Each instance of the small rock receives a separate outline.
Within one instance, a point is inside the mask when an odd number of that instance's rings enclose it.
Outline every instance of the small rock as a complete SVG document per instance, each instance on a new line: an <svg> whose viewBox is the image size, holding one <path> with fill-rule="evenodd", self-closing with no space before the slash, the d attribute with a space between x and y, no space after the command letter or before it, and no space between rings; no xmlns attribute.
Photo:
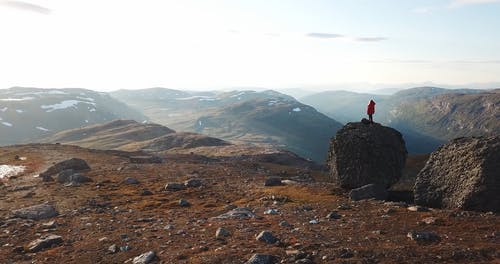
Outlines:
<svg viewBox="0 0 500 264"><path fill-rule="evenodd" d="M440 219L435 217L429 217L422 219L419 223L419 224L430 225L439 225L443 223L444 222Z"/></svg>
<svg viewBox="0 0 500 264"><path fill-rule="evenodd" d="M329 213L326 217L326 218L331 220L340 219L341 217L338 213L337 211L333 211Z"/></svg>
<svg viewBox="0 0 500 264"><path fill-rule="evenodd" d="M281 221L279 224L279 226L284 227L288 227L288 228L292 227L291 224L286 221Z"/></svg>
<svg viewBox="0 0 500 264"><path fill-rule="evenodd" d="M269 215L275 215L279 214L279 211L275 209L268 209L270 210L266 210L264 213L264 214Z"/></svg>
<svg viewBox="0 0 500 264"><path fill-rule="evenodd" d="M43 222L42 227L48 229L57 227L56 226L56 222L54 221L50 221L45 223L44 224Z"/></svg>
<svg viewBox="0 0 500 264"><path fill-rule="evenodd" d="M151 251L144 253L138 256L133 259L133 264L147 264L151 262L156 256L155 252L154 251Z"/></svg>
<svg viewBox="0 0 500 264"><path fill-rule="evenodd" d="M427 208L422 206L418 206L419 205L415 206L411 206L407 208L409 211L418 212L427 212L430 210Z"/></svg>
<svg viewBox="0 0 500 264"><path fill-rule="evenodd" d="M167 230L171 230L175 227L171 224L166 224L168 225L165 225L164 229Z"/></svg>
<svg viewBox="0 0 500 264"><path fill-rule="evenodd" d="M178 183L167 183L165 187L165 190L170 191L175 191L184 190L186 188L184 184Z"/></svg>
<svg viewBox="0 0 500 264"><path fill-rule="evenodd" d="M269 244L273 244L277 242L278 240L271 232L267 231L263 231L255 238L259 241L265 242L265 243Z"/></svg>
<svg viewBox="0 0 500 264"><path fill-rule="evenodd" d="M337 208L337 209L342 210L349 210L353 208L348 204L344 204L346 203L339 205Z"/></svg>
<svg viewBox="0 0 500 264"><path fill-rule="evenodd" d="M144 189L143 189L140 194L142 196L146 196L153 195L153 194L150 190Z"/></svg>
<svg viewBox="0 0 500 264"><path fill-rule="evenodd" d="M49 204L46 203L23 208L12 211L12 212L16 217L29 219L34 220L38 220L50 218L57 216L59 214L55 208L55 207Z"/></svg>
<svg viewBox="0 0 500 264"><path fill-rule="evenodd" d="M118 252L118 248L116 244L114 244L108 247L108 251L112 253L113 254Z"/></svg>
<svg viewBox="0 0 500 264"><path fill-rule="evenodd" d="M41 251L41 250L52 247L53 245L57 245L62 244L63 241L61 236L55 235L49 235L42 239L37 239L31 242L27 247L29 252L33 252L32 253Z"/></svg>
<svg viewBox="0 0 500 264"><path fill-rule="evenodd" d="M422 231L420 232L416 231L412 231L407 234L407 237L411 239L412 240L419 242L432 242L439 241L440 239L439 235L433 232Z"/></svg>
<svg viewBox="0 0 500 264"><path fill-rule="evenodd" d="M254 218L256 219L260 219L261 217L257 215L247 208L236 208L234 209L229 211L216 217L210 218L213 219L219 220L228 219L241 219L239 220L246 219Z"/></svg>
<svg viewBox="0 0 500 264"><path fill-rule="evenodd" d="M368 184L350 191L349 196L351 200L356 201L367 199L370 199L383 200L387 199L388 193L386 189L383 185L377 184Z"/></svg>
<svg viewBox="0 0 500 264"><path fill-rule="evenodd" d="M282 184L281 178L279 177L274 176L267 178L264 185L267 186L281 186Z"/></svg>
<svg viewBox="0 0 500 264"><path fill-rule="evenodd" d="M200 179L192 178L193 179L189 179L184 182L184 185L188 188L196 188L202 186L202 181Z"/></svg>
<svg viewBox="0 0 500 264"><path fill-rule="evenodd" d="M184 199L180 199L178 203L179 203L179 206L184 207L189 207L191 205L188 201Z"/></svg>
<svg viewBox="0 0 500 264"><path fill-rule="evenodd" d="M224 228L222 227L221 227L217 229L216 234L216 239L222 240L223 239L230 236L230 232Z"/></svg>
<svg viewBox="0 0 500 264"><path fill-rule="evenodd" d="M316 219L312 219L314 220L310 220L309 223L310 224L319 224L319 221Z"/></svg>
<svg viewBox="0 0 500 264"><path fill-rule="evenodd" d="M132 177L128 177L126 178L121 182L124 184L129 184L133 185L141 183L136 179Z"/></svg>
<svg viewBox="0 0 500 264"><path fill-rule="evenodd" d="M132 248L128 245L124 245L126 246L121 246L120 249L120 251L125 252L130 250Z"/></svg>
<svg viewBox="0 0 500 264"><path fill-rule="evenodd" d="M259 254L255 254L244 264L273 264L278 262L278 261L277 257L273 256L274 255Z"/></svg>

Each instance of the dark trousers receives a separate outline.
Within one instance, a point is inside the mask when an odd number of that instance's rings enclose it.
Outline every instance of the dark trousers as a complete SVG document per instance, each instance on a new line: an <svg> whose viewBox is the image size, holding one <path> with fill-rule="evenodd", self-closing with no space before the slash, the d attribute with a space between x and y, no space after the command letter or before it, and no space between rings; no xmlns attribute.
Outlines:
<svg viewBox="0 0 500 264"><path fill-rule="evenodd" d="M373 122L373 114L368 114L369 118L369 120L372 124Z"/></svg>

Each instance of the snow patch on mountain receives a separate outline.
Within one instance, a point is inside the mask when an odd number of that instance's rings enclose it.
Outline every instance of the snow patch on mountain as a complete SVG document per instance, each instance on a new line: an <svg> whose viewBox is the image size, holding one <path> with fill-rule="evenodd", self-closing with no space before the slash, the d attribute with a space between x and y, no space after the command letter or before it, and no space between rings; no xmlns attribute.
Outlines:
<svg viewBox="0 0 500 264"><path fill-rule="evenodd" d="M36 98L34 97L28 97L16 98L12 98L8 97L10 98L4 98L0 99L0 101L23 101L32 100Z"/></svg>
<svg viewBox="0 0 500 264"><path fill-rule="evenodd" d="M51 130L44 128L40 126L37 126L36 129L38 129L42 131L45 131L46 132Z"/></svg>
<svg viewBox="0 0 500 264"><path fill-rule="evenodd" d="M0 111L4 112L9 109L7 108L9 107L3 107L5 108L1 108Z"/></svg>
<svg viewBox="0 0 500 264"><path fill-rule="evenodd" d="M95 103L85 101L73 100L65 100L60 103L56 104L48 105L42 105L41 108L44 109L49 109L45 112L51 112L57 110L69 108L71 107L76 108L76 107L79 103L90 104L95 106Z"/></svg>
<svg viewBox="0 0 500 264"><path fill-rule="evenodd" d="M297 107L295 108L291 110L295 112L300 112L301 110L301 108L299 107Z"/></svg>
<svg viewBox="0 0 500 264"><path fill-rule="evenodd" d="M13 126L11 123L7 122L2 122L2 124L6 126L11 127Z"/></svg>
<svg viewBox="0 0 500 264"><path fill-rule="evenodd" d="M25 110L18 109L14 110L18 113L23 113L24 111Z"/></svg>

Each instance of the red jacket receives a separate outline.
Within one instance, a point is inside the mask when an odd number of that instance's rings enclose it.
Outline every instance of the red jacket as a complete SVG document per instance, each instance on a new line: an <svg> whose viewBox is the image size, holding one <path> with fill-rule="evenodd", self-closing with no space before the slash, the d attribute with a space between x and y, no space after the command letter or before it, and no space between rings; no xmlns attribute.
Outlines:
<svg viewBox="0 0 500 264"><path fill-rule="evenodd" d="M376 103L372 100L371 99L367 107L367 114L369 115L373 115L375 112L375 105Z"/></svg>

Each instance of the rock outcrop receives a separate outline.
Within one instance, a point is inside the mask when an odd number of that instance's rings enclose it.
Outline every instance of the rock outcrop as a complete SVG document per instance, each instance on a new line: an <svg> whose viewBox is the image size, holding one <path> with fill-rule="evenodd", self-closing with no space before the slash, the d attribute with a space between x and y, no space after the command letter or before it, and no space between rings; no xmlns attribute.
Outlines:
<svg viewBox="0 0 500 264"><path fill-rule="evenodd" d="M499 197L500 189L500 136L491 136L493 137L461 138L453 140L432 153L424 168L420 172L417 177L414 189L415 202L420 205L441 208L500 212L500 201Z"/></svg>
<svg viewBox="0 0 500 264"><path fill-rule="evenodd" d="M77 158L70 158L72 159L65 160L58 163L50 167L44 172L39 175L44 181L48 181L53 180L52 176L66 170L83 171L90 170L91 168L90 167L85 160Z"/></svg>
<svg viewBox="0 0 500 264"><path fill-rule="evenodd" d="M331 176L341 187L351 189L360 187L369 184L378 184L387 187L398 181L402 174L402 170L405 164L407 153L404 141L401 134L396 130L376 123L372 124L367 124L360 122L346 124L336 135L331 141L327 163L330 169Z"/></svg>

